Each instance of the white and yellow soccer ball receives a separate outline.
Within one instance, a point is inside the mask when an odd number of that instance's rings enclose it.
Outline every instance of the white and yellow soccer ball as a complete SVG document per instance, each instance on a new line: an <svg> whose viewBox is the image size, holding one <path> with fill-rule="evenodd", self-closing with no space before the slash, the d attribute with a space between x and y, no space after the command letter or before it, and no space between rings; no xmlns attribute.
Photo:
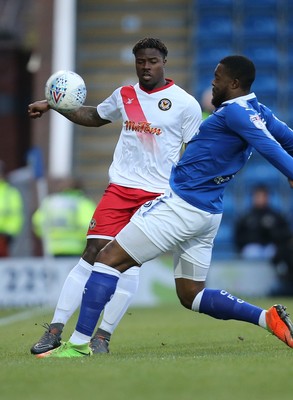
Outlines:
<svg viewBox="0 0 293 400"><path fill-rule="evenodd" d="M87 92L85 83L82 77L76 73L72 71L65 70L61 70L51 75L47 81L45 87L45 97L49 105L54 109L58 111L65 112L69 112L74 111L78 109L84 104L86 97Z"/></svg>

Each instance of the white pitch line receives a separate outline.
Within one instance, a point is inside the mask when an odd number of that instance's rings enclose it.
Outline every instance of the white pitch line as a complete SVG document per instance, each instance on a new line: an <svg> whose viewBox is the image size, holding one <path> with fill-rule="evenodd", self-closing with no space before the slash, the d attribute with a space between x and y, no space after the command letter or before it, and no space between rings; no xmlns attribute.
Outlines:
<svg viewBox="0 0 293 400"><path fill-rule="evenodd" d="M0 319L0 326L3 326L11 324L16 322L25 320L35 315L36 315L48 312L50 311L50 308L47 309L37 310L36 309L32 310L25 311L9 316L1 318Z"/></svg>

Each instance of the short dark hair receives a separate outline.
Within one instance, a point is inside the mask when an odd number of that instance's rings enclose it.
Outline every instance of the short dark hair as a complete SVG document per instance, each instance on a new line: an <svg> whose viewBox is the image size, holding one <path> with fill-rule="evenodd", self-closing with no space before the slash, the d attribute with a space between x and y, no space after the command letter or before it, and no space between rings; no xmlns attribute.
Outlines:
<svg viewBox="0 0 293 400"><path fill-rule="evenodd" d="M136 54L140 49L153 48L157 49L162 54L163 58L167 57L168 53L168 50L164 43L159 39L153 38L144 38L140 40L134 45L134 46L132 51L135 56Z"/></svg>
<svg viewBox="0 0 293 400"><path fill-rule="evenodd" d="M254 63L246 57L241 55L232 55L224 58L218 63L224 65L229 75L233 79L239 79L240 87L245 90L249 90L255 79L256 72Z"/></svg>

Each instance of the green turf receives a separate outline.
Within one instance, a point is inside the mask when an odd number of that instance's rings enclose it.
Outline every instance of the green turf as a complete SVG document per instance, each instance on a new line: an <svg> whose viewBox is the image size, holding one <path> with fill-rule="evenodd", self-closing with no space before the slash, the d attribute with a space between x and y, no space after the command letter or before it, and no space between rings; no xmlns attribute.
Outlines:
<svg viewBox="0 0 293 400"><path fill-rule="evenodd" d="M17 399L34 400L86 400L90 399L107 400L228 400L252 400L273 399L288 400L293 398L293 381L291 375L293 360L293 351L263 329L255 326L235 321L220 321L186 310L180 305L172 303L161 307L151 309L145 308L131 309L124 318L113 336L111 344L111 354L79 359L37 359L29 354L29 348L43 332L42 323L49 321L52 313L37 314L22 321L0 326L1 339L0 350L1 357L0 370L0 395L3 400ZM293 310L293 299L258 299L253 302L262 307L268 307L279 300L288 306L288 311ZM64 333L64 339L68 338L74 326L73 320L68 325ZM0 311L0 319L5 316L16 311Z"/></svg>

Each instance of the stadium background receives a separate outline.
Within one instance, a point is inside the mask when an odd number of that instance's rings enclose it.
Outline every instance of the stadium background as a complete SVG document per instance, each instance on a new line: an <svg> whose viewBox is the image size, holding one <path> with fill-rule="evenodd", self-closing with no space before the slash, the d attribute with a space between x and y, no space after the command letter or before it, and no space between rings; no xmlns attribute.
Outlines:
<svg viewBox="0 0 293 400"><path fill-rule="evenodd" d="M51 173L58 173L51 164L52 122L48 114L38 121L29 121L27 117L27 104L31 101L43 98L44 84L52 72L54 26L56 10L62 10L61 20L66 31L69 15L65 8L75 9L74 36L75 56L75 70L84 77L88 89L87 104L95 105L107 96L119 85L136 81L131 48L138 39L147 36L159 37L166 43L169 50L167 74L198 99L211 82L214 68L221 57L233 53L242 53L252 58L257 68L257 77L254 87L260 101L265 102L282 119L293 127L293 115L289 104L293 93L293 80L290 73L293 66L293 2L289 0L216 0L212 1L200 0L100 0L38 0L0 0L0 117L1 135L0 158L5 160L11 173L11 180L21 189L25 199L27 217L24 231L14 250L15 256L33 256L30 222L30 215L38 201L40 187L36 181L35 158L31 159L32 154L42 154L44 166L44 176L37 170L37 177L47 179ZM218 262L232 262L235 258L235 250L233 246L233 229L235 217L249 205L250 189L255 183L264 181L271 186L274 204L285 212L293 225L293 210L292 193L285 178L256 153L245 168L228 188L225 198L225 212L214 250L214 260ZM73 135L70 170L76 178L82 178L86 192L98 201L108 181L107 173L120 129L118 123L95 130L72 125ZM59 36L59 41L64 41L65 32ZM61 128L56 134L62 138L63 133Z"/></svg>

